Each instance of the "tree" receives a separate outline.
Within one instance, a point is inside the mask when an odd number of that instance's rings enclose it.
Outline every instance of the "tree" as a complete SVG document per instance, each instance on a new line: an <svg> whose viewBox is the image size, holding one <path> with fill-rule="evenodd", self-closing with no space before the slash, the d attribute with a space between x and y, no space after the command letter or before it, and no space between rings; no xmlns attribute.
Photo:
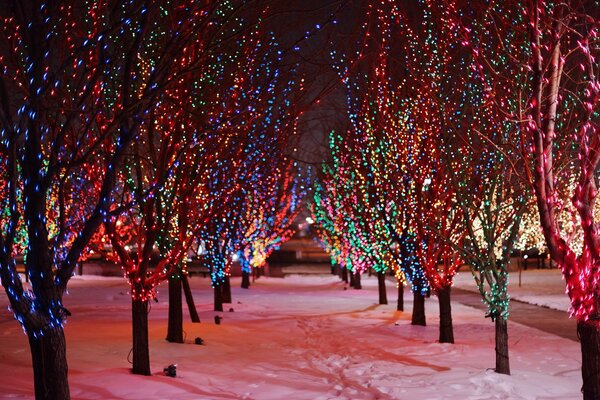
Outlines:
<svg viewBox="0 0 600 400"><path fill-rule="evenodd" d="M168 277L180 272L180 265L197 233L201 229L213 232L213 236L203 238L211 255L224 257L234 243L228 235L222 236L221 228L234 234L238 223L246 223L242 218L235 219L232 230L225 226L230 222L231 213L240 199L237 182L250 174L258 156L264 159L265 149L256 145L259 139L264 146L275 144L280 136L270 125L283 124L278 112L287 109L273 103L273 98L292 93L295 86L278 78L278 56L276 43L263 47L261 40L275 40L261 31L261 12L222 3L210 13L201 13L194 17L194 31L188 33L190 39L174 62L177 74L157 100L140 130L140 135L128 160L128 167L122 175L121 204L133 204L131 208L120 207L129 215L124 222L134 226L135 238L132 254L113 232L118 217L106 222L111 242L125 271L131 288L133 321L133 373L150 375L147 320L148 301L155 298L157 286ZM213 266L213 275L229 271L224 259ZM228 158L233 165L225 163Z"/></svg>
<svg viewBox="0 0 600 400"><path fill-rule="evenodd" d="M597 289L598 265L600 258L600 244L597 219L598 208L596 203L598 167L600 160L600 137L598 130L600 103L600 80L597 60L600 55L600 18L598 5L591 1L548 2L544 1L532 1L519 7L526 17L527 30L519 60L529 73L528 102L522 114L513 115L523 122L522 154L529 168L529 176L537 201L541 225L550 255L562 271L571 303L571 311L577 322L577 329L582 351L583 399L600 398L600 336L598 306L600 296ZM561 214L565 213L564 209L577 211L570 224L561 224ZM569 197L561 196L563 188L574 188Z"/></svg>
<svg viewBox="0 0 600 400"><path fill-rule="evenodd" d="M416 305L413 309L413 324L425 324L424 303L423 296L429 293L430 288L415 252L422 245L415 236L416 232L412 222L411 211L415 205L415 183L411 172L426 154L421 148L421 132L417 131L412 121L415 105L420 100L414 95L415 71L405 68L412 62L409 45L391 40L395 35L412 29L402 9L389 2L369 7L366 16L364 39L354 63L343 62L340 71L346 85L348 110L351 126L346 142L356 143L353 158L361 158L360 166L353 167L360 176L365 176L366 180L359 192L359 198L365 199L362 214L367 214L365 226L370 233L373 242L378 244L380 254L392 253L392 258L396 259L405 276L411 281Z"/></svg>
<svg viewBox="0 0 600 400"><path fill-rule="evenodd" d="M8 184L0 200L7 211L3 216L0 248L0 274L16 319L21 323L29 339L33 362L36 399L69 399L65 342L62 326L69 313L63 305L63 295L78 260L97 228L110 213L111 196L124 156L140 124L139 118L153 101L171 71L165 61L172 58L170 51L177 51L182 40L175 35L182 25L175 25L170 42L149 75L137 75L138 55L143 49L144 39L158 16L158 11L148 9L144 1L132 1L129 8L110 3L84 5L74 2L51 4L35 2L4 4L0 7L3 21L0 60L2 71L0 82L1 159L3 180ZM17 228L21 222L27 227L26 264L32 287L32 292L25 292L15 269ZM58 227L50 221L48 208L59 212ZM58 201L57 209L47 205L54 200Z"/></svg>
<svg viewBox="0 0 600 400"><path fill-rule="evenodd" d="M475 61L472 65L485 80L490 103L496 107L504 123L518 126L520 138L515 141L521 159L512 167L525 172L527 181L535 194L542 229L551 258L562 269L581 341L583 359L582 368L584 398L597 398L600 394L598 343L598 331L596 321L597 297L594 284L597 247L595 216L596 177L598 158L597 112L598 104L597 58L598 54L598 6L593 1L571 1L565 2L531 1L526 3L516 2L491 2L475 9L468 18L456 12L457 29L462 32L463 44L471 50Z"/></svg>
<svg viewBox="0 0 600 400"><path fill-rule="evenodd" d="M409 230L402 233L404 238L414 236L411 241L425 274L440 296L441 316L449 315L445 293L461 259L469 265L484 300L488 306L488 314L496 323L496 372L509 373L506 323L508 315L507 266L524 208L526 193L515 175L503 176L499 173L515 163L517 155L511 146L518 131L513 124L506 124L490 104L485 80L472 65L472 54L458 45L460 36L453 19L454 3L442 4L420 0L414 9L393 7L395 19L407 36L406 44L400 51L406 58L408 74L395 91L397 99L388 95L400 132L394 146L399 152L406 151L400 170L404 174L403 209L416 211L409 217ZM446 261L438 271L438 263L442 253ZM450 338L450 333L441 331L440 339ZM441 320L442 329L449 321Z"/></svg>
<svg viewBox="0 0 600 400"><path fill-rule="evenodd" d="M347 160L333 143L334 134L332 134L332 148L333 162L331 166L324 165L322 179L316 183L315 192L315 206L314 215L317 225L321 227L322 241L336 245L334 246L328 245L333 262L351 273L350 285L360 290L360 281L356 282L356 277L368 269L371 261L370 249L370 242L362 240L360 227L358 226L362 221L351 203L357 199L354 189L354 183L352 179L356 176L351 168L345 164Z"/></svg>
<svg viewBox="0 0 600 400"><path fill-rule="evenodd" d="M301 204L306 193L306 185L296 164L290 160L282 160L281 165L274 169L271 176L265 178L265 182L260 191L256 191L252 197L254 204L246 208L246 220L251 221L248 230L244 233L240 247L240 261L242 268L242 288L248 288L250 284L250 274L253 268L262 268L270 254L283 243L290 239L295 231L292 226L301 210Z"/></svg>
<svg viewBox="0 0 600 400"><path fill-rule="evenodd" d="M381 217L378 213L381 202L377 203L378 198L373 192L375 185L374 177L363 156L365 152L360 143L332 132L330 144L332 155L332 165L324 166L321 178L315 184L314 203L310 206L317 231L326 249L332 257L332 263L358 274L372 267L378 272L380 303L387 303L384 277L385 271L390 267L398 271L397 276L401 286L405 283L404 275L399 266L389 254L392 241L387 237L381 237ZM344 148L345 152L340 151Z"/></svg>
<svg viewBox="0 0 600 400"><path fill-rule="evenodd" d="M205 190L206 182L210 177L207 173L213 166L214 145L208 141L195 142L184 134L179 127L183 126L179 118L173 118L178 124L171 124L162 118L151 120L149 127L143 127L132 152L127 158L129 169L121 176L122 198L120 204L133 204L104 223L112 246L128 280L132 301L133 354L133 373L151 375L148 345L148 301L155 298L157 286L169 276L180 272L179 266L186 255L193 239L191 224L212 211L207 205ZM117 224L129 227L128 235L123 236L116 233ZM201 151L188 143L202 146Z"/></svg>
<svg viewBox="0 0 600 400"><path fill-rule="evenodd" d="M462 260L469 265L479 290L488 309L487 315L495 322L496 334L496 372L509 374L507 319L509 314L508 277L508 263L518 232L527 201L527 191L518 175L503 172L517 164L518 155L513 146L519 132L515 125L505 123L498 110L492 105L488 82L478 69L473 67L473 54L456 44L463 37L456 28L452 12L456 10L450 6L427 2L429 13L439 26L444 27L425 50L443 54L435 78L421 85L424 97L431 101L431 115L441 133L442 143L441 159L454 197L454 203L460 214L465 232L462 241L456 241L451 237L445 237L447 245L452 246ZM458 73L461 78L449 80Z"/></svg>
<svg viewBox="0 0 600 400"><path fill-rule="evenodd" d="M342 275L342 279L347 283L347 270L345 266L345 261L342 255L342 245L343 235L336 227L336 216L339 215L335 210L333 204L334 200L330 194L325 182L321 181L327 178L327 175L321 178L317 177L314 182L314 196L313 201L309 203L311 214L311 218L315 221L313 226L320 242L324 249L331 256L331 265L339 268Z"/></svg>
<svg viewBox="0 0 600 400"><path fill-rule="evenodd" d="M526 194L515 174L504 177L499 172L516 163L517 155L512 145L518 132L514 124L506 124L496 108L492 107L486 79L477 68L471 68L473 55L459 45L462 39L454 21L454 4L439 5L434 2L418 1L412 7L395 5L391 2L372 7L368 16L372 29L366 37L361 59L368 59L368 46L377 49L377 62L371 72L345 71L350 92L351 117L368 150L376 178L385 189L381 191L383 200L380 206L371 209L385 210L379 217L387 224L388 242L395 243L405 267L405 272L418 292L428 291L427 276L441 295L442 315L449 316L444 288L449 287L460 258L470 265L479 289L489 308L488 314L497 324L497 372L508 373L506 320L508 316L507 265L524 207ZM389 39L395 30L402 31L407 40L394 47ZM440 204L438 212L422 214L428 204ZM442 253L446 259L445 268L438 272L437 264ZM459 231L459 220L466 231L463 240ZM420 304L421 298L415 296L415 304ZM450 336L447 332L440 335L442 339ZM366 85L360 81L370 76ZM458 256L449 255L453 250Z"/></svg>

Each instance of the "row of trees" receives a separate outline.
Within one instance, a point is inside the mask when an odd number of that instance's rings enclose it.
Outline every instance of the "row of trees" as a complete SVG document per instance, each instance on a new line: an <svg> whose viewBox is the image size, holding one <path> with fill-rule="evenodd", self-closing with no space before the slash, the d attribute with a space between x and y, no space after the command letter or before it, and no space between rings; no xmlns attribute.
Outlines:
<svg viewBox="0 0 600 400"><path fill-rule="evenodd" d="M369 7L357 53L333 55L347 89L349 128L331 134L331 163L320 173L315 192L314 220L334 262L359 273L367 265L379 271L391 267L399 278L409 280L415 293L433 292L440 298L440 341L452 341L448 294L458 265L468 264L496 329L496 372L510 374L506 322L509 315L508 262L515 245L538 245L541 231L551 258L562 269L581 341L584 399L600 397L600 367L597 277L599 250L596 196L600 150L600 85L598 81L600 49L598 3L591 1L497 1L475 4L469 2L416 0L407 3L381 2Z"/></svg>
<svg viewBox="0 0 600 400"><path fill-rule="evenodd" d="M182 263L190 248L202 240L210 258L211 276L216 295L227 278L231 255L241 253L248 265L260 266L276 245L290 236L289 226L298 213L306 178L285 154L296 131L297 117L321 94L303 80L295 50L319 32L314 29L274 34L284 4L249 1L132 0L93 2L60 2L22 1L0 2L0 211L0 276L14 314L28 336L32 355L36 399L69 399L65 341L63 325L69 313L62 300L77 263L98 247L111 246L131 289L133 331L133 373L150 374L147 325L148 301L154 298L156 288L164 279L181 277ZM323 26L330 24L339 3L335 1L318 9ZM25 288L17 272L17 257L23 255L31 289Z"/></svg>
<svg viewBox="0 0 600 400"><path fill-rule="evenodd" d="M301 75L306 57L299 44L337 24L335 15L345 1L333 1L316 9L326 17L295 34L279 18L290 5L261 1L128 0L87 3L26 1L0 2L0 203L0 276L13 312L30 340L37 399L69 398L63 323L69 314L62 299L77 262L87 255L89 243L110 243L131 286L134 329L134 372L149 373L147 350L147 306L161 280L178 276L188 247L201 239L209 253L216 308L227 282L228 262L237 253L246 267L259 264L278 241L289 236L303 184L284 154L298 118L322 93ZM582 343L584 397L600 398L600 347L598 269L600 250L595 204L600 145L598 130L599 104L600 8L594 0L552 1L492 1L479 4L457 0L414 0L400 4L387 1L365 3L356 47L332 52L333 62L346 86L350 128L331 136L332 162L318 179L313 210L325 242L339 264L358 272L373 266L381 276L391 267L402 282L409 280L417 298L432 291L439 296L444 316L449 317L449 288L459 262L468 264L497 329L497 372L509 373L506 322L509 313L507 260L519 236L521 220L539 221L550 255L563 271ZM16 256L24 253L32 290L25 289L17 273ZM452 342L449 318L439 339ZM273 27L288 29L285 34L270 33ZM526 212L537 209L537 219Z"/></svg>

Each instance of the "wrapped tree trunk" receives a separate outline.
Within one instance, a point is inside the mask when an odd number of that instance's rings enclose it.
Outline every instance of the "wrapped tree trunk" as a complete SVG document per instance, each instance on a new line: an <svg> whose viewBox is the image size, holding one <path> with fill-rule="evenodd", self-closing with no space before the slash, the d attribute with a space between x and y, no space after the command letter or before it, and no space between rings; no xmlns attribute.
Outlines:
<svg viewBox="0 0 600 400"><path fill-rule="evenodd" d="M182 301L182 282L180 273L175 274L170 274L168 278L169 294L168 330L166 340L170 342L179 343L184 343L183 334L183 324Z"/></svg>
<svg viewBox="0 0 600 400"><path fill-rule="evenodd" d="M181 280L185 295L186 301L190 315L191 321L194 323L200 323L200 321L193 299L191 291L187 274L183 274L181 277Z"/></svg>
<svg viewBox="0 0 600 400"><path fill-rule="evenodd" d="M146 300L132 299L132 322L133 344L132 357L133 355L133 366L132 371L134 374L147 375L151 375L149 355L148 328L148 301Z"/></svg>
<svg viewBox="0 0 600 400"><path fill-rule="evenodd" d="M439 343L454 343L453 328L452 322L451 303L451 287L447 286L442 289L437 291L437 293L439 304L440 317L439 338Z"/></svg>
<svg viewBox="0 0 600 400"><path fill-rule="evenodd" d="M388 304L387 297L386 287L385 282L385 273L386 272L382 271L377 273L378 277L378 284L379 300L379 304Z"/></svg>
<svg viewBox="0 0 600 400"><path fill-rule="evenodd" d="M418 289L414 291L413 300L414 298L413 309L411 324L414 325L426 326L425 305L424 296L420 292Z"/></svg>
<svg viewBox="0 0 600 400"><path fill-rule="evenodd" d="M582 391L584 400L600 399L600 333L597 327L590 323L579 321L577 323L577 333L581 344L582 358L582 372L583 384Z"/></svg>
<svg viewBox="0 0 600 400"><path fill-rule="evenodd" d="M244 271L242 271L242 275L241 288L248 289L250 286L250 272Z"/></svg>
<svg viewBox="0 0 600 400"><path fill-rule="evenodd" d="M397 311L404 311L404 286L402 283L398 282L398 290L397 307Z"/></svg>
<svg viewBox="0 0 600 400"><path fill-rule="evenodd" d="M348 273L348 269L344 267L341 268L342 272L342 279L345 283L349 283Z"/></svg>
<svg viewBox="0 0 600 400"><path fill-rule="evenodd" d="M70 399L70 395L68 383L68 369L66 357L66 345L63 327L57 327L45 331L44 335L36 338L30 333L28 337L31 351L34 376L35 397L37 400Z"/></svg>
<svg viewBox="0 0 600 400"><path fill-rule="evenodd" d="M222 302L225 303L231 303L232 301L231 290L230 277L226 275L222 284Z"/></svg>
<svg viewBox="0 0 600 400"><path fill-rule="evenodd" d="M508 341L507 320L501 317L497 317L495 320L495 341L496 363L496 372L498 373L510 375L509 359L508 346Z"/></svg>

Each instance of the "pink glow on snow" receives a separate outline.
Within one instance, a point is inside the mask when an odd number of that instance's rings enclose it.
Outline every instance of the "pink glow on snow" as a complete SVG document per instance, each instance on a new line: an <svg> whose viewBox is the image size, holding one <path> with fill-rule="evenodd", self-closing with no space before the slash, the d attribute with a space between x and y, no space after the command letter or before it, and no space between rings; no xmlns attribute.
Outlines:
<svg viewBox="0 0 600 400"><path fill-rule="evenodd" d="M434 297L426 300L427 327L410 326L411 295L405 293L405 313L395 312L396 289L393 282L388 282L389 305L377 305L377 277L362 277L363 290L343 290L343 283L331 276L292 277L282 279L261 277L249 290L239 289L239 278L232 278L233 296L232 312L216 313L212 311L212 295L208 279L192 278L191 283L202 324L192 324L184 310L186 344L170 344L165 341L167 316L167 284L159 288L159 303L153 303L150 315L150 346L153 377L130 375L127 356L131 347L130 307L132 303L123 278L74 278L64 304L73 314L66 326L71 392L73 399L308 399L312 400L339 399L558 399L581 399L580 352L579 343L509 322L509 340L512 376L494 374L494 326L480 310L453 303L453 315L456 344L439 344L437 302ZM8 311L3 311L0 320L0 399L32 398L32 371L27 339ZM170 363L177 363L177 378L164 377L161 370ZM206 341L204 347L191 344L198 335ZM213 323L214 314L224 315L220 326ZM6 310L6 295L0 294L0 306ZM516 275L511 275L511 287L516 286ZM470 272L458 275L470 278Z"/></svg>

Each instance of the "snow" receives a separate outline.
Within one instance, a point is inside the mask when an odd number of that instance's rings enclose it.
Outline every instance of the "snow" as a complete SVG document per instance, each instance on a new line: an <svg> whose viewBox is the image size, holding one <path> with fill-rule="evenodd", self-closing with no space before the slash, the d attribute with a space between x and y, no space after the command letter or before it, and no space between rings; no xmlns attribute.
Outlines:
<svg viewBox="0 0 600 400"><path fill-rule="evenodd" d="M519 286L519 271L510 272L509 277L509 294L511 299L567 312L570 306L570 301L565 291L565 283L560 270L556 268L550 269L530 269L521 272L521 280ZM466 290L477 292L472 275L468 270L463 270L454 278L454 286Z"/></svg>
<svg viewBox="0 0 600 400"><path fill-rule="evenodd" d="M405 313L395 311L396 288L388 282L389 305L377 305L376 277L363 277L363 290L344 289L343 283L333 276L294 276L284 278L259 278L249 290L239 289L240 278L233 278L233 304L226 305L223 313L212 312L212 296L207 278L193 277L191 284L202 323L192 324L184 310L186 344L172 344L165 341L167 317L167 285L161 286L158 303L153 303L150 315L150 349L153 377L131 375L127 358L131 347L130 299L126 291L127 283L121 278L75 278L70 284L70 293L64 304L73 314L66 327L70 386L73 399L447 399L581 399L580 352L578 343L514 323L509 323L509 339L512 376L494 374L494 325L478 310L454 302L453 315L456 344L437 344L438 330L437 303L433 297L426 301L428 327L410 326L411 296L405 295ZM33 398L31 362L26 338L8 311L0 312L0 399ZM171 363L177 363L177 378L166 377L161 370ZM194 337L204 338L206 345L193 345ZM223 315L221 325L214 324L214 315ZM1 294L0 305L6 311L7 299ZM463 273L459 279L471 278L469 273Z"/></svg>

